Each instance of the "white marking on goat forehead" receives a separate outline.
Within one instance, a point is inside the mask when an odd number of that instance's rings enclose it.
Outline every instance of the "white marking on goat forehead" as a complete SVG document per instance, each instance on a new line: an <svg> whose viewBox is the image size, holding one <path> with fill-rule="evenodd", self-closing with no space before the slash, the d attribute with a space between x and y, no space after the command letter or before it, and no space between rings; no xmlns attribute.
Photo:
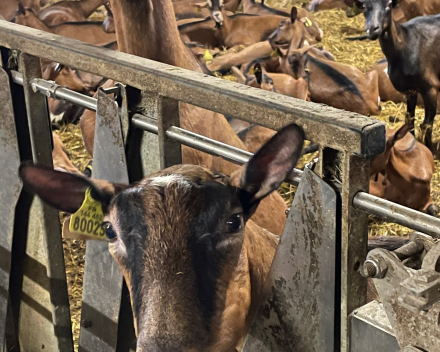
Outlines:
<svg viewBox="0 0 440 352"><path fill-rule="evenodd" d="M190 187L191 185L187 178L186 179L183 175L177 174L173 174L169 175L161 176L154 177L150 179L150 185L157 186L165 187L169 185L169 184L176 183L182 186L186 187Z"/></svg>

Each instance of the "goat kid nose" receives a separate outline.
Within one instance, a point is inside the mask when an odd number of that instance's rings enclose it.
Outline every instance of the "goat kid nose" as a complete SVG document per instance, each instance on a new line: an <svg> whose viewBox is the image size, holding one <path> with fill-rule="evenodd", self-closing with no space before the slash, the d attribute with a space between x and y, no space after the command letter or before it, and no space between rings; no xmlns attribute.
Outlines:
<svg viewBox="0 0 440 352"><path fill-rule="evenodd" d="M214 19L217 23L222 24L223 22L223 16L221 12L219 11L214 11L212 15Z"/></svg>

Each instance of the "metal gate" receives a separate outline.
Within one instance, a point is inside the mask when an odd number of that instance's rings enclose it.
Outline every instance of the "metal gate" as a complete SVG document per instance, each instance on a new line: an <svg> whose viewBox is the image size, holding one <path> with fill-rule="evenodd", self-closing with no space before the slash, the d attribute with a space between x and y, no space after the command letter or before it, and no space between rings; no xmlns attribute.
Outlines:
<svg viewBox="0 0 440 352"><path fill-rule="evenodd" d="M184 102L276 130L295 121L305 131L307 139L319 143L321 158L314 171L296 171L292 182L301 183L284 232L271 272L274 293L264 305L246 342L245 351L290 350L294 347L302 351L350 351L350 314L365 304L366 281L356 272L366 257L368 212L434 236L440 235L440 220L369 195L369 159L383 151L385 146L385 125L377 120L356 114L268 92L134 56L97 47L0 20L0 44L1 49L0 90L2 123L0 127L0 210L0 350L47 351L73 351L70 316L58 212L22 192L17 172L21 160L30 160L52 166L50 125L46 96L69 101L97 112L95 137L94 176L117 182L134 181L159 169L181 162L181 143L239 164L245 163L252 154L179 128L179 102ZM128 351L133 342L131 337L132 321L128 293L118 268L102 242L88 241L85 266L80 351ZM110 90L100 90L97 98L87 97L41 79L40 57L124 83ZM138 89L143 97L137 106L127 106L127 86ZM284 330L269 336L267 326L285 326ZM122 97L120 106L107 94L116 92Z"/></svg>

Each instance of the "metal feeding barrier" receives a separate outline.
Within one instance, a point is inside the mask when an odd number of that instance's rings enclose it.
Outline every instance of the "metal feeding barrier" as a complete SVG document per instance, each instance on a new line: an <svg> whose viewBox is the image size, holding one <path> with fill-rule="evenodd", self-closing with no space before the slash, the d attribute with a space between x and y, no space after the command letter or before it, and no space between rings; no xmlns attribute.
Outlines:
<svg viewBox="0 0 440 352"><path fill-rule="evenodd" d="M0 215L0 350L25 350L72 351L73 345L66 277L58 212L22 191L17 169L21 161L30 160L52 166L51 130L46 97L64 100L96 112L93 176L115 182L134 182L155 171L181 162L181 144L185 145L239 164L245 163L253 154L180 128L179 102L187 103L276 130L293 121L304 129L307 139L320 144L320 159L315 169L295 170L290 181L298 185L298 191L288 217L285 229L271 269L272 294L262 306L247 338L243 351L371 351L360 347L367 331L375 336L376 351L398 351L401 333L393 334L388 325L358 318L366 300L366 281L358 272L367 255L368 213L436 237L440 237L440 220L368 194L369 178L369 159L382 152L385 146L385 125L377 120L326 106L298 100L145 59L0 21L0 45L1 49L0 90L2 123L0 127L0 198L1 202ZM86 250L79 351L128 351L133 343L133 324L128 293L117 265L108 252L106 243L88 240ZM41 79L40 57L124 83L109 90L99 89L97 98L89 97ZM377 317L384 308L374 306ZM117 93L119 106L113 96Z"/></svg>

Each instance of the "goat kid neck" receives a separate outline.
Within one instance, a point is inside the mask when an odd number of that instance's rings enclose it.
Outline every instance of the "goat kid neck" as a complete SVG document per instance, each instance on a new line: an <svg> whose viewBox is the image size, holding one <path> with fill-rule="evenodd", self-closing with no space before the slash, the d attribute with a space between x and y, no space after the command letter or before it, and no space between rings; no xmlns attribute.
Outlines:
<svg viewBox="0 0 440 352"><path fill-rule="evenodd" d="M389 21L389 26L383 30L379 40L382 50L388 61L388 62L396 60L402 57L402 51L406 48L405 43L405 31L402 25L394 20L391 13L387 16L390 16Z"/></svg>
<svg viewBox="0 0 440 352"><path fill-rule="evenodd" d="M196 61L191 55L184 45L180 38L171 1L172 0L111 0L111 7L113 11L115 22L115 26L119 50L123 52L191 70L196 71L200 70Z"/></svg>

